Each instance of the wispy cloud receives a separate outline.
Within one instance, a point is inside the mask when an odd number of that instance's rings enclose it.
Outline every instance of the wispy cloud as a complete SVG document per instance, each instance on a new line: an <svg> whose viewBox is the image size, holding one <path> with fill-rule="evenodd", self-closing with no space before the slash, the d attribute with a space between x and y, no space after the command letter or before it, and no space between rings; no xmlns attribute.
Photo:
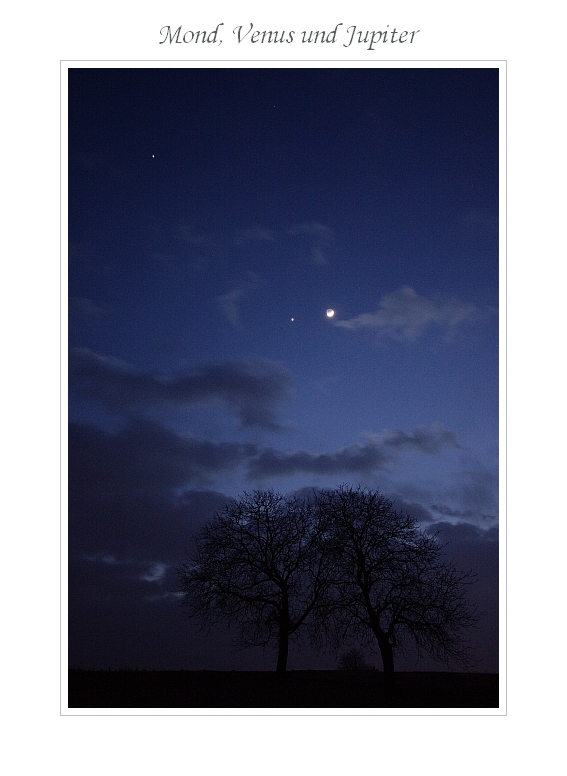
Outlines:
<svg viewBox="0 0 567 776"><path fill-rule="evenodd" d="M275 241L274 233L270 230L260 227L252 227L254 228L243 229L239 230L236 235L236 243L239 245L257 242L270 242Z"/></svg>
<svg viewBox="0 0 567 776"><path fill-rule="evenodd" d="M382 443L385 447L395 449L401 452L418 452L432 455L440 453L446 447L462 449L457 440L456 434L444 428L443 424L437 422L430 428L418 428L408 433L401 430L391 431L386 429L381 436Z"/></svg>
<svg viewBox="0 0 567 776"><path fill-rule="evenodd" d="M83 321L90 323L98 320L102 317L108 315L108 308L95 304L91 299L83 297L69 297L69 313Z"/></svg>
<svg viewBox="0 0 567 776"><path fill-rule="evenodd" d="M472 510L464 510L452 508L445 505L436 504L432 504L431 509L440 514L447 517L468 519L476 517L476 513Z"/></svg>
<svg viewBox="0 0 567 776"><path fill-rule="evenodd" d="M334 238L334 232L327 226L318 222L309 222L296 225L290 228L290 234L295 235L304 234L319 242L329 244Z"/></svg>
<svg viewBox="0 0 567 776"><path fill-rule="evenodd" d="M333 242L335 237L334 232L327 226L318 222L309 222L296 225L290 228L288 233L292 236L307 236L310 240L312 244L311 249L311 257L314 263L319 265L323 265L327 264L327 251L329 247Z"/></svg>
<svg viewBox="0 0 567 776"><path fill-rule="evenodd" d="M217 297L217 304L228 320L236 329L241 327L240 307L243 301L251 296L262 284L261 279L254 273L249 271L247 280L239 286Z"/></svg>
<svg viewBox="0 0 567 776"><path fill-rule="evenodd" d="M435 423L432 428L419 428L409 432L384 430L381 434L373 435L365 444L354 444L330 453L311 453L306 451L282 452L271 449L264 449L249 462L248 472L250 479L260 479L272 476L288 476L300 473L326 475L343 473L364 474L383 469L401 452L414 452L420 454L437 455L445 448L460 448L455 433L447 430L439 423Z"/></svg>
<svg viewBox="0 0 567 776"><path fill-rule="evenodd" d="M397 291L384 295L380 301L378 310L374 313L363 313L351 319L334 321L334 325L351 330L365 329L375 332L379 339L399 341L415 341L431 328L436 327L443 331L445 339L450 339L456 330L462 323L475 320L481 317L483 311L471 304L464 304L454 300L444 301L437 301L418 295L412 287L402 287Z"/></svg>
<svg viewBox="0 0 567 776"><path fill-rule="evenodd" d="M148 570L140 576L140 580L154 583L161 582L164 578L169 565L162 563L157 562L151 564Z"/></svg>
<svg viewBox="0 0 567 776"><path fill-rule="evenodd" d="M371 442L364 445L357 444L343 448L334 453L325 453L315 454L304 451L298 451L290 453L284 453L271 449L265 450L249 464L249 476L252 480L272 476L287 476L302 473L325 475L345 472L358 473L373 471L382 467L389 459L377 444Z"/></svg>

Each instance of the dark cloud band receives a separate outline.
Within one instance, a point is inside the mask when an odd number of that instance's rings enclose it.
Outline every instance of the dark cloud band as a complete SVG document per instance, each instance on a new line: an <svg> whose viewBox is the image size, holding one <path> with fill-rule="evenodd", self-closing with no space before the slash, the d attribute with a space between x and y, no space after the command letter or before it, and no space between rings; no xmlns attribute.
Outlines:
<svg viewBox="0 0 567 776"><path fill-rule="evenodd" d="M261 427L273 430L277 429L276 407L290 395L291 379L287 371L277 364L266 362L253 363L233 362L204 366L194 374L165 377L135 371L132 367L116 359L101 356L88 349L76 348L71 351L69 373L71 384L83 398L98 402L113 412L127 416L131 413L149 408L169 406L179 408L202 402L221 399L235 413L244 427Z"/></svg>

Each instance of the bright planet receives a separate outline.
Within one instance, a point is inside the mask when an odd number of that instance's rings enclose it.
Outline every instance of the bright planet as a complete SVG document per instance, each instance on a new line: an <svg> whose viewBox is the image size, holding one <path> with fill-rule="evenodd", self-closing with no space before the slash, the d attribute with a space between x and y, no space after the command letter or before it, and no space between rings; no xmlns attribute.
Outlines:
<svg viewBox="0 0 567 776"><path fill-rule="evenodd" d="M333 309L329 308L326 312L327 317L331 318L332 317L334 316L335 312Z"/></svg>

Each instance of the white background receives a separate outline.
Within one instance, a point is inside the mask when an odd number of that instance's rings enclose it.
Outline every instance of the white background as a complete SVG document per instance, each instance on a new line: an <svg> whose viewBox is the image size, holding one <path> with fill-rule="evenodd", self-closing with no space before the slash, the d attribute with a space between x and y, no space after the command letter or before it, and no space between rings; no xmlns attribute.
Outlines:
<svg viewBox="0 0 567 776"><path fill-rule="evenodd" d="M495 0L474 2L318 3L289 1L277 7L258 2L202 4L163 2L152 7L139 3L98 1L15 4L3 12L2 131L5 242L2 265L3 394L7 432L4 436L4 572L3 706L8 718L4 758L22 775L54 769L60 774L191 772L272 774L370 772L386 769L420 774L495 774L514 769L554 773L562 760L560 718L564 694L563 617L565 507L557 492L563 479L564 389L564 247L559 237L563 226L565 162L563 28L558 3L543 1L526 13L516 4ZM82 60L163 61L179 59L319 59L377 61L379 57L425 62L471 60L507 61L507 262L501 288L507 295L507 335L502 364L502 424L507 419L507 446L501 471L503 498L507 487L506 533L501 542L507 556L506 653L501 664L506 667L507 693L499 715L333 716L64 716L60 704L60 299L61 295L60 260L60 62ZM256 30L329 30L342 21L340 42L330 45L237 44L232 28L252 22ZM343 31L352 24L362 29L420 30L413 44L381 44L378 52L342 47ZM222 21L222 46L159 45L161 27L211 30Z"/></svg>

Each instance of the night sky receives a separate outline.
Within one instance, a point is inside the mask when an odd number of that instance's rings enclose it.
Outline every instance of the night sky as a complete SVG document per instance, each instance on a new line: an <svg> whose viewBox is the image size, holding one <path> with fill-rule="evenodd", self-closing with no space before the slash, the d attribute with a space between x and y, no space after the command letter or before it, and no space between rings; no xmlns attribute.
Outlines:
<svg viewBox="0 0 567 776"><path fill-rule="evenodd" d="M71 668L224 669L275 669L273 651L232 652L230 634L220 630L204 636L184 617L174 590L173 568L184 559L193 535L230 497L261 487L284 493L347 484L378 488L447 543L448 556L479 575L474 597L485 614L474 640L482 671L498 671L498 69L402 69L401 68L69 69L69 664ZM335 667L336 657L305 650L290 653L289 668ZM427 659L418 664L408 657L396 667L443 668Z"/></svg>

